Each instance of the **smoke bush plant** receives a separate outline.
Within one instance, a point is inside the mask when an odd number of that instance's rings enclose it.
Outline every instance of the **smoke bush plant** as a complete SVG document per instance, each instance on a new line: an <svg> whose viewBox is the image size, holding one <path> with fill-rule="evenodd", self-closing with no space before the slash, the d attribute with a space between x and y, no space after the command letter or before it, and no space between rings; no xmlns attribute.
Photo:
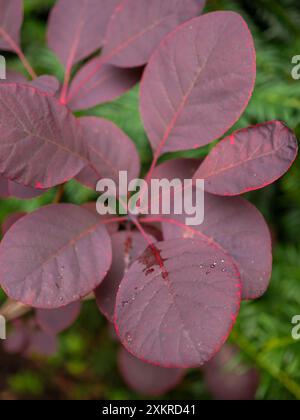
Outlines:
<svg viewBox="0 0 300 420"><path fill-rule="evenodd" d="M0 49L17 52L33 80L29 81L17 74L9 73L7 81L0 84L0 166L2 195L29 198L74 178L92 188L99 179L108 177L117 181L119 171L127 171L131 180L139 176L140 160L133 142L111 122L95 117L76 118L73 113L116 98L137 83L142 75L140 90L140 112L154 155L146 180L156 177L205 179L205 222L194 229L184 224L185 215L146 217L100 217L90 204L82 207L71 204L55 203L27 215L17 215L9 224L0 246L0 284L10 298L36 309L36 322L45 331L55 335L73 322L80 310L78 302L94 290L100 311L114 324L121 342L131 355L154 365L152 373L164 390L179 381L183 368L201 366L210 360L223 346L238 315L241 299L257 299L265 293L270 280L272 263L270 234L266 223L257 209L238 195L270 185L289 169L297 154L297 138L282 121L271 121L233 133L219 142L203 162L175 160L158 165L159 159L165 152L181 151L202 147L225 135L243 113L252 95L256 73L255 51L252 37L243 18L234 12L216 12L198 16L204 5L204 0L71 0L58 0L50 15L48 27L48 44L65 66L65 79L62 87L54 77L47 75L37 77L21 50L19 36L22 19L22 0L0 0ZM126 360L141 369L140 364L123 351L119 360ZM101 49L84 63L73 77L74 67ZM132 377L128 383L140 383L141 377ZM124 368L129 376L136 371Z"/></svg>

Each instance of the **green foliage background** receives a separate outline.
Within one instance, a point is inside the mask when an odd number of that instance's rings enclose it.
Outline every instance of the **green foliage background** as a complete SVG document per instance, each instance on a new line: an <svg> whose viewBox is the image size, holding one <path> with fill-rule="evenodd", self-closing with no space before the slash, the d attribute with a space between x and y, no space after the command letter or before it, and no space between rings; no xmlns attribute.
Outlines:
<svg viewBox="0 0 300 420"><path fill-rule="evenodd" d="M271 226L274 240L274 267L271 285L265 296L256 302L243 302L240 317L229 340L240 347L242 357L261 372L261 383L257 393L257 399L300 399L300 342L291 338L291 318L300 313L300 158L292 169L282 180L263 190L249 194L248 198L258 206ZM74 326L60 336L60 349L58 354L48 360L36 358L31 360L7 356L0 353L0 398L93 399L132 399L144 397L129 391L118 374L116 363L116 354L118 346L111 338L109 328L92 301L84 304L81 316ZM206 10L236 10L244 16L250 26L256 42L258 73L255 92L247 110L235 128L275 119L283 120L300 135L300 81L291 79L292 57L300 54L300 9L299 0L209 0ZM54 74L62 81L64 71L55 56L45 46L45 19L54 0L25 0L25 23L23 27L23 44L25 52L38 74ZM138 86L117 101L94 108L85 114L100 116L112 120L126 132L137 145L145 169L151 160L151 151L138 114ZM164 398L185 399L211 399L204 385L200 370L191 370L179 387ZM15 211L30 211L52 201L56 191L50 191L41 198L25 202L12 199L0 201L0 222ZM80 204L93 198L93 194L71 181L67 186L64 200ZM23 72L22 66L14 55L6 54L10 67ZM198 151L182 154L186 156L202 156L207 153L208 147ZM2 293L1 300L5 299Z"/></svg>

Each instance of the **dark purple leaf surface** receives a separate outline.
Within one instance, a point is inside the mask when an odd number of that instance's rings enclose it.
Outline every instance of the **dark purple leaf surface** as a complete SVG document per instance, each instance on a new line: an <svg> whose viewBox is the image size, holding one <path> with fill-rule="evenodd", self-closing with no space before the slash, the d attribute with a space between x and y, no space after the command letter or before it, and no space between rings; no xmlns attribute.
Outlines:
<svg viewBox="0 0 300 420"><path fill-rule="evenodd" d="M153 55L145 71L141 87L141 111L145 127L153 149L161 152L174 151L197 148L206 145L224 134L238 119L247 105L252 93L256 76L255 51L252 37L244 20L237 14L233 12L213 12L194 19L179 27L164 39Z"/></svg>
<svg viewBox="0 0 300 420"><path fill-rule="evenodd" d="M6 79L4 80L0 80L0 83L28 83L28 81L24 76L24 75L16 71L11 70L7 70L6 75Z"/></svg>
<svg viewBox="0 0 300 420"><path fill-rule="evenodd" d="M8 187L8 181L4 177L0 176L0 196L3 200L3 198L8 198L10 194Z"/></svg>
<svg viewBox="0 0 300 420"><path fill-rule="evenodd" d="M202 365L212 358L226 340L238 313L241 296L241 284L236 268L229 257L211 244L201 240L182 239L157 243L153 251L150 246L130 268L121 283L117 297L115 317L115 324L122 343L130 353L142 360L164 367L179 367L186 368Z"/></svg>
<svg viewBox="0 0 300 420"><path fill-rule="evenodd" d="M57 55L66 67L70 67L88 56L102 46L104 37L109 19L114 9L121 0L58 0L51 13L49 21L48 32L48 45Z"/></svg>
<svg viewBox="0 0 300 420"><path fill-rule="evenodd" d="M97 57L84 66L76 75L71 85L69 94L68 105L72 110L82 110L90 108L102 103L114 100L132 88L140 80L142 73L142 69L120 69L114 66L105 64L102 65L102 57ZM97 72L93 70L97 68Z"/></svg>
<svg viewBox="0 0 300 420"><path fill-rule="evenodd" d="M170 0L166 1L156 0L123 0L120 5L116 10L109 23L103 53L103 55L109 58L110 63L122 67L135 67L143 65L148 61L152 53L159 44L165 35L181 23L199 14L204 6L205 0Z"/></svg>
<svg viewBox="0 0 300 420"><path fill-rule="evenodd" d="M204 161L194 176L195 179L205 179L205 191L218 195L229 196L237 195L264 187L274 182L286 173L296 158L298 150L298 145L296 136L291 130L282 123L278 121L273 121L238 131L221 141L210 153Z"/></svg>
<svg viewBox="0 0 300 420"><path fill-rule="evenodd" d="M61 307L78 300L87 295L101 283L111 265L111 241L106 229L99 221L98 217L87 210L70 204L49 205L40 209L18 221L6 234L0 245L0 256L1 286L10 298L36 308L52 309Z"/></svg>
<svg viewBox="0 0 300 420"><path fill-rule="evenodd" d="M205 203L204 222L202 225L190 227L179 227L173 224L163 223L163 230L165 239L202 237L208 244L212 243L233 258L237 266L241 276L242 284L242 293L243 299L254 299L263 295L268 287L271 275L272 267L272 249L270 232L266 223L263 217L255 207L247 201L239 197L219 197L208 194L205 194ZM172 215L172 218L184 224L185 216Z"/></svg>
<svg viewBox="0 0 300 420"><path fill-rule="evenodd" d="M111 268L107 276L95 292L96 300L98 306L100 310L106 317L109 321L113 322L114 316L116 297L119 286L125 274L131 265L140 254L146 249L148 244L139 232L133 231L124 231L116 233L112 237L113 260ZM149 235L149 238L152 242L156 242L154 238Z"/></svg>
<svg viewBox="0 0 300 420"><path fill-rule="evenodd" d="M53 97L27 86L11 84L0 84L0 103L1 107L0 122L1 135L0 154L0 173L10 179L27 186L42 188L52 187L72 178L87 164L87 159L83 159L87 154L81 135L81 128L73 115Z"/></svg>
<svg viewBox="0 0 300 420"><path fill-rule="evenodd" d="M195 171L199 167L200 159L173 159L165 162L157 166L154 170L151 177L152 180L160 180L165 179L171 181L179 179L182 183L185 180L192 180ZM159 195L155 196L149 192L149 203L152 203L158 200L166 199L166 194L169 194L169 191L163 192L165 191L161 190ZM181 186L179 189L177 188L172 189L171 194L171 202L175 197L183 194ZM193 185L192 181L189 183L191 191Z"/></svg>
<svg viewBox="0 0 300 420"><path fill-rule="evenodd" d="M4 349L8 353L16 354L24 352L28 346L30 342L30 335L31 331L24 323L18 320L13 327L3 344Z"/></svg>
<svg viewBox="0 0 300 420"><path fill-rule="evenodd" d="M153 396L161 396L177 386L183 378L185 371L184 369L168 369L148 364L134 357L123 348L121 348L118 357L118 364L121 375L128 386L134 391L144 395Z"/></svg>
<svg viewBox="0 0 300 420"><path fill-rule="evenodd" d="M152 179L161 179L166 178L164 179L172 180L177 178L183 181L185 179L192 179L195 172L195 168L199 168L200 160L198 159L175 159L173 160L169 160L157 166L154 170L152 175Z"/></svg>
<svg viewBox="0 0 300 420"><path fill-rule="evenodd" d="M119 171L128 171L128 181L138 177L140 170L140 160L136 149L132 141L115 125L109 121L95 117L84 117L80 119L80 124L84 132L85 144L89 151L89 160L94 168L86 167L80 175L76 177L80 181L94 189L98 181L102 178L108 178L114 180L117 184L119 181Z"/></svg>
<svg viewBox="0 0 300 420"><path fill-rule="evenodd" d="M14 51L16 50L12 47L11 40L18 46L20 45L20 30L22 25L23 19L23 4L22 0L0 0L0 50Z"/></svg>
<svg viewBox="0 0 300 420"><path fill-rule="evenodd" d="M250 368L240 361L238 359L239 355L237 349L229 345L225 345L220 352L216 355L214 359L204 366L204 380L207 387L216 400L254 400L259 383L259 374L256 369Z"/></svg>
<svg viewBox="0 0 300 420"><path fill-rule="evenodd" d="M81 303L78 301L57 309L36 309L36 320L41 329L46 333L54 335L59 333L63 331L73 324L79 315L81 308Z"/></svg>

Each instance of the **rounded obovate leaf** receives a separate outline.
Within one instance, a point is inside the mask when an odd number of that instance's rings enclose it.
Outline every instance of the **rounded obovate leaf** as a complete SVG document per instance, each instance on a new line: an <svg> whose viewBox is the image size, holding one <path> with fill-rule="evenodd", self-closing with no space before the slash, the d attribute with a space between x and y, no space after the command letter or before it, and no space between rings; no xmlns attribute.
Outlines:
<svg viewBox="0 0 300 420"><path fill-rule="evenodd" d="M52 10L50 16L48 26L48 45L58 56L65 67L70 67L87 57L102 46L108 22L113 11L121 0L58 0Z"/></svg>
<svg viewBox="0 0 300 420"><path fill-rule="evenodd" d="M20 30L22 25L23 19L23 4L22 0L0 0L0 50L4 50L8 51L15 52L15 49L12 44L11 41L18 46L20 45Z"/></svg>
<svg viewBox="0 0 300 420"><path fill-rule="evenodd" d="M10 228L20 219L26 215L28 213L22 212L17 212L8 216L2 224L2 235L5 235Z"/></svg>
<svg viewBox="0 0 300 420"><path fill-rule="evenodd" d="M48 309L58 308L81 299L92 291L101 283L110 267L112 258L111 241L106 229L102 224L98 216L83 208L69 204L60 204L44 207L20 219L6 234L0 245L0 263L1 277L0 282L7 295L12 299L33 307Z"/></svg>
<svg viewBox="0 0 300 420"><path fill-rule="evenodd" d="M164 239L185 238L202 238L214 244L233 259L241 275L242 289L242 295L243 299L255 299L261 297L266 291L269 285L272 269L272 248L270 231L262 215L252 204L240 197L219 197L206 193L204 199L204 222L198 226L189 227L184 225L186 215L172 215L171 218L183 225L181 227L175 224L167 223L163 223Z"/></svg>
<svg viewBox="0 0 300 420"><path fill-rule="evenodd" d="M56 335L48 334L40 330L36 330L31 333L30 342L28 347L25 353L29 356L33 355L47 357L53 356L58 350L58 339Z"/></svg>
<svg viewBox="0 0 300 420"><path fill-rule="evenodd" d="M202 365L212 358L226 340L238 313L241 297L241 287L239 275L230 257L209 243L200 240L178 239L159 243L147 249L130 268L121 283L117 296L115 319L116 328L122 343L129 352L140 359L164 367L176 367L187 368Z"/></svg>
<svg viewBox="0 0 300 420"><path fill-rule="evenodd" d="M24 186L13 181L9 181L9 180L1 176L0 177L0 195L2 198L6 198L13 197L24 200L31 199L39 196L45 193L48 190L45 190L29 187Z"/></svg>
<svg viewBox="0 0 300 420"><path fill-rule="evenodd" d="M101 312L106 316L109 321L113 322L115 307L116 297L119 286L125 274L131 265L142 252L146 249L147 245L146 241L140 233L136 231L123 231L113 234L111 238L112 242L113 258L112 264L107 276L99 287L95 290L96 302ZM148 235L149 240L156 243L156 241L152 236Z"/></svg>
<svg viewBox="0 0 300 420"><path fill-rule="evenodd" d="M118 357L118 364L121 375L128 386L134 391L147 396L161 396L177 386L183 378L185 371L184 369L168 369L148 364L134 357L123 348L121 348Z"/></svg>
<svg viewBox="0 0 300 420"><path fill-rule="evenodd" d="M84 204L81 206L99 217L100 218L101 217L103 223L106 227L109 234L111 235L115 233L119 230L119 223L114 221L112 223L111 220L116 218L112 215L99 215L97 211L96 202L88 202ZM109 219L110 221L109 223L107 223Z"/></svg>
<svg viewBox="0 0 300 420"><path fill-rule="evenodd" d="M213 149L194 175L194 179L205 179L205 191L216 195L229 196L239 195L254 190L262 188L274 182L286 173L296 158L298 150L298 143L295 134L285 125L279 121L273 121L244 129L236 132L223 140Z"/></svg>
<svg viewBox="0 0 300 420"><path fill-rule="evenodd" d="M199 14L204 6L205 0L169 0L165 1L157 0L124 0L116 9L108 25L103 53L109 62L119 67L136 67L141 66L147 63L151 55L165 35L181 23Z"/></svg>
<svg viewBox="0 0 300 420"><path fill-rule="evenodd" d="M1 135L0 152L0 173L5 177L27 186L42 188L49 188L60 184L72 178L86 166L88 153L83 141L81 128L75 118L67 108L59 103L54 97L29 86L14 84L0 84L0 103L1 107L0 122Z"/></svg>
<svg viewBox="0 0 300 420"><path fill-rule="evenodd" d="M141 86L141 113L147 133L153 149L160 153L197 148L206 145L224 134L239 118L249 102L254 86L256 71L255 51L252 37L247 25L241 16L233 12L215 12L203 15L188 22L177 28L164 39L153 55L145 71Z"/></svg>
<svg viewBox="0 0 300 420"><path fill-rule="evenodd" d="M36 320L41 329L46 333L55 335L63 331L73 324L79 315L81 308L81 302L74 302L66 306L56 309L36 309Z"/></svg>
<svg viewBox="0 0 300 420"><path fill-rule="evenodd" d="M214 358L214 359L204 366L204 380L207 387L216 400L239 400L243 401L248 400L254 400L260 380L259 373L256 369L249 367L239 360L239 353L237 349L229 345L225 345L221 350Z"/></svg>
<svg viewBox="0 0 300 420"><path fill-rule="evenodd" d="M87 63L75 76L72 82L68 98L68 106L74 111L84 110L106 102L112 101L125 93L138 83L142 74L142 69L121 69L111 65L102 64L102 57L100 56Z"/></svg>

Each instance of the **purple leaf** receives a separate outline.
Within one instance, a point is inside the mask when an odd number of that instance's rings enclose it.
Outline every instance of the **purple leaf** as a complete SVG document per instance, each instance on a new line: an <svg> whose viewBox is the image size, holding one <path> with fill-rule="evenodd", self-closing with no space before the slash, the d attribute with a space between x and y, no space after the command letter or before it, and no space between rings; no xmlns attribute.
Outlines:
<svg viewBox="0 0 300 420"><path fill-rule="evenodd" d="M217 400L254 400L259 383L259 374L257 370L249 368L239 361L233 360L239 356L237 349L229 345L225 345L212 361L204 366L204 380L208 389L215 398Z"/></svg>
<svg viewBox="0 0 300 420"><path fill-rule="evenodd" d="M152 179L161 179L166 178L164 179L172 180L177 178L183 181L183 180L188 179L192 179L196 169L199 167L200 159L175 159L164 162L155 168L152 175Z"/></svg>
<svg viewBox="0 0 300 420"><path fill-rule="evenodd" d="M101 65L102 61L102 57L97 57L84 66L76 75L71 84L68 101L68 106L73 110L84 110L106 102L114 100L132 88L140 80L142 73L142 69L120 69L111 65Z"/></svg>
<svg viewBox="0 0 300 420"><path fill-rule="evenodd" d="M13 44L20 45L20 30L22 25L23 19L23 4L22 0L0 0L0 50L15 51Z"/></svg>
<svg viewBox="0 0 300 420"><path fill-rule="evenodd" d="M173 389L181 382L185 373L185 369L168 369L148 364L134 357L123 348L121 348L118 357L118 364L121 375L128 386L130 388L134 391L144 395L153 396L161 396Z"/></svg>
<svg viewBox="0 0 300 420"><path fill-rule="evenodd" d="M0 83L21 83L25 84L29 82L28 81L24 76L24 75L16 71L11 70L7 70L6 75L6 79L2 80L0 80Z"/></svg>
<svg viewBox="0 0 300 420"><path fill-rule="evenodd" d="M52 76L44 75L37 78L31 82L29 84L34 87L41 91L49 94L55 96L59 90L60 86L60 84L58 80L54 77Z"/></svg>
<svg viewBox="0 0 300 420"><path fill-rule="evenodd" d="M24 185L44 189L52 187L72 178L86 166L88 160L84 158L87 154L82 137L80 126L73 115L53 97L43 93L31 87L20 85L0 84L0 102L1 106L0 123L1 134L0 155L0 173L5 177Z"/></svg>
<svg viewBox="0 0 300 420"><path fill-rule="evenodd" d="M244 20L237 14L233 12L215 12L196 18L176 29L172 34L165 38L153 55L145 71L141 87L141 111L145 127L153 149L159 153L197 148L206 145L222 135L238 120L248 103L252 93L256 76L255 51L252 37Z"/></svg>
<svg viewBox="0 0 300 420"><path fill-rule="evenodd" d="M110 322L113 322L115 307L116 297L119 286L125 274L128 270L132 263L147 247L145 240L139 232L122 231L117 233L112 236L113 259L111 268L107 276L95 292L96 301L100 310ZM153 237L149 236L149 238L152 242L156 242Z"/></svg>
<svg viewBox="0 0 300 420"><path fill-rule="evenodd" d="M170 0L166 1L156 0L123 0L120 5L115 11L109 23L107 31L103 53L111 63L120 67L136 67L146 64L152 53L166 34L172 30L181 23L201 13L205 0Z"/></svg>
<svg viewBox="0 0 300 420"><path fill-rule="evenodd" d="M200 160L196 159L173 159L165 162L155 167L151 175L151 180L159 180L166 179L170 181L177 180L184 182L184 180L192 180L195 170L199 167ZM154 195L149 188L148 198L148 202L152 204L152 203L163 199L164 195L169 194L168 201L170 196L173 201L175 194L182 194L182 189L175 188L170 191L165 192L162 190L159 191L159 195ZM192 181L189 183L192 189Z"/></svg>
<svg viewBox="0 0 300 420"><path fill-rule="evenodd" d="M92 212L92 213L97 215L102 220L100 221L104 222L116 217L109 215L99 215L97 211L96 204L96 202L89 202L84 204L83 203L82 207ZM110 222L112 223L107 223L106 226L107 230L109 233L111 235L115 233L119 230L119 223L115 222Z"/></svg>
<svg viewBox="0 0 300 420"><path fill-rule="evenodd" d="M20 212L16 212L7 217L2 225L2 235L5 235L10 228L20 219L26 215L28 213Z"/></svg>
<svg viewBox="0 0 300 420"><path fill-rule="evenodd" d="M8 198L10 194L8 187L8 183L7 179L6 179L0 175L0 198Z"/></svg>
<svg viewBox="0 0 300 420"><path fill-rule="evenodd" d="M278 121L273 121L238 131L223 140L211 151L194 176L195 179L205 179L205 190L216 195L231 196L237 195L264 187L274 182L287 172L296 158L298 150L298 145L296 136L291 130L282 123Z"/></svg>
<svg viewBox="0 0 300 420"><path fill-rule="evenodd" d="M10 181L5 178L1 176L0 177L0 197L5 198L14 197L25 200L34 198L39 196L45 193L47 191L30 187L26 187L22 185L12 181Z"/></svg>
<svg viewBox="0 0 300 420"><path fill-rule="evenodd" d="M60 59L64 66L70 68L75 64L87 57L102 46L104 37L109 19L114 9L121 0L58 0L51 13L49 21L48 32L48 45L56 54Z"/></svg>
<svg viewBox="0 0 300 420"><path fill-rule="evenodd" d="M131 354L147 362L164 367L180 367L185 368L200 366L212 358L226 340L238 313L241 298L240 281L237 271L230 257L211 244L201 240L177 239L156 244L154 248L149 247L130 268L120 285L117 297L115 317L116 328L122 343Z"/></svg>
<svg viewBox="0 0 300 420"><path fill-rule="evenodd" d="M6 76L6 80L0 80L0 83L6 83L10 84L15 83L19 83L25 85L34 87L39 90L46 93L50 94L54 96L58 92L60 85L58 80L53 76L43 75L31 81L29 81L20 73L14 71L8 70Z"/></svg>
<svg viewBox="0 0 300 420"><path fill-rule="evenodd" d="M30 330L21 320L17 320L14 325L12 330L7 337L3 344L4 350L8 353L15 354L19 354L24 352L28 346L30 341Z"/></svg>
<svg viewBox="0 0 300 420"><path fill-rule="evenodd" d="M95 117L84 117L80 119L80 123L83 128L86 145L89 151L89 160L94 168L89 167L85 168L75 179L94 189L100 178L109 178L113 180L117 183L119 182L119 171L127 171L129 181L138 177L140 170L140 162L138 154L132 141L115 125L109 121Z"/></svg>
<svg viewBox="0 0 300 420"><path fill-rule="evenodd" d="M45 332L49 334L55 335L63 331L73 324L79 315L81 308L81 303L78 301L57 309L36 309L36 319L37 323L41 329Z"/></svg>
<svg viewBox="0 0 300 420"><path fill-rule="evenodd" d="M182 224L182 227L175 224L167 223L163 223L164 239L185 238L203 238L208 243L212 243L217 247L232 257L241 275L242 287L242 295L243 299L254 299L262 296L268 288L272 269L272 249L270 232L266 223L263 217L255 207L247 201L239 197L219 197L208 194L205 194L205 203L204 222L202 225L190 227L184 226L185 215L172 215L172 219Z"/></svg>
<svg viewBox="0 0 300 420"><path fill-rule="evenodd" d="M101 283L110 267L112 258L111 251L111 240L104 226L100 223L98 217L87 210L71 204L58 204L44 207L18 221L6 234L0 245L0 256L1 286L10 298L36 308L55 309L76 301L87 295Z"/></svg>
<svg viewBox="0 0 300 420"><path fill-rule="evenodd" d="M12 181L8 181L8 188L11 196L14 197L25 200L35 198L45 193L47 190L40 189L29 187L27 187Z"/></svg>
<svg viewBox="0 0 300 420"><path fill-rule="evenodd" d="M54 335L48 334L42 331L37 330L32 333L28 349L26 350L26 354L30 356L35 355L47 357L54 355L58 350L58 338Z"/></svg>

